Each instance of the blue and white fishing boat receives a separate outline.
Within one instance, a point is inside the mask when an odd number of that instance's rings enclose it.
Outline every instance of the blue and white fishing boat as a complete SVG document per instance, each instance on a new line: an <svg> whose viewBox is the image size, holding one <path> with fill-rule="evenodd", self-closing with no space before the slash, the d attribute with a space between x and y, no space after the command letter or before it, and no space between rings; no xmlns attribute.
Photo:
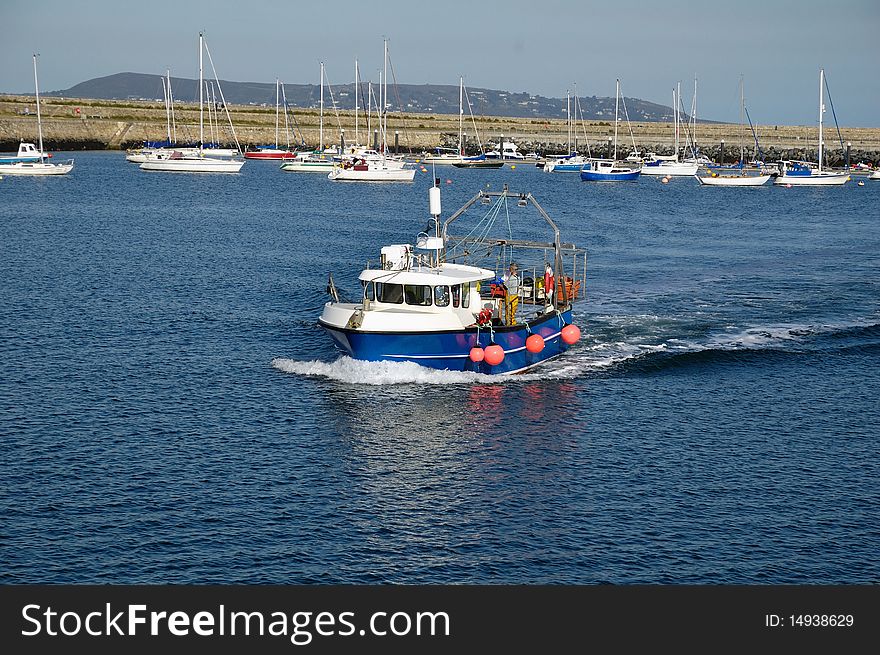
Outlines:
<svg viewBox="0 0 880 655"><path fill-rule="evenodd" d="M481 191L441 224L439 180L429 191L430 211L433 216L428 232L420 233L415 244L401 244L382 247L379 267L365 269L360 273L361 297L357 302L341 302L331 274L328 287L331 297L318 321L344 353L358 360L412 362L429 368L492 374L520 373L563 353L580 338L580 329L572 323L572 303L581 296L581 285L585 283L586 251L561 241L558 228L531 194L512 194L505 185L501 192ZM508 200L517 207L535 208L553 232L553 241L541 242L489 237L496 218L509 215ZM460 238L449 234L449 226L477 203L491 206L487 213L468 234ZM510 272L500 279L498 271L475 264L475 252ZM535 261L513 262L513 253L531 253ZM571 261L571 276L565 275L563 259Z"/></svg>

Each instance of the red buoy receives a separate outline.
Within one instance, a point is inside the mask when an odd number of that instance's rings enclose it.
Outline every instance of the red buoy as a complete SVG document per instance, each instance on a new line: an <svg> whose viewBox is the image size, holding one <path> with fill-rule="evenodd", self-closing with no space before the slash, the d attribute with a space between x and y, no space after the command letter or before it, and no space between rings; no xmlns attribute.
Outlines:
<svg viewBox="0 0 880 655"><path fill-rule="evenodd" d="M485 354L484 349L479 346L474 346L470 351L469 357L471 361L477 363L483 361Z"/></svg>
<svg viewBox="0 0 880 655"><path fill-rule="evenodd" d="M499 345L493 344L485 348L485 362L492 366L500 364L503 360L505 356L504 349Z"/></svg>
<svg viewBox="0 0 880 655"><path fill-rule="evenodd" d="M539 334L533 334L526 339L526 350L531 353L538 353L542 351L545 345L544 340Z"/></svg>
<svg viewBox="0 0 880 655"><path fill-rule="evenodd" d="M581 333L579 328L576 325L570 324L564 327L561 332L561 338L566 344L571 345L579 340Z"/></svg>

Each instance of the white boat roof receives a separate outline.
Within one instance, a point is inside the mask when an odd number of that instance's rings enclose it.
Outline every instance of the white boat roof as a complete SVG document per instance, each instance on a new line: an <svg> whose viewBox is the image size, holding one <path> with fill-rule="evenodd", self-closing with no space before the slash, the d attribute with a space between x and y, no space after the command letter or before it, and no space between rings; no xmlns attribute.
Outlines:
<svg viewBox="0 0 880 655"><path fill-rule="evenodd" d="M445 263L437 267L421 267L417 266L410 269L398 270L368 269L363 270L358 278L362 281L374 281L398 284L423 285L452 285L489 279L493 279L497 276L494 271L477 267L458 264Z"/></svg>

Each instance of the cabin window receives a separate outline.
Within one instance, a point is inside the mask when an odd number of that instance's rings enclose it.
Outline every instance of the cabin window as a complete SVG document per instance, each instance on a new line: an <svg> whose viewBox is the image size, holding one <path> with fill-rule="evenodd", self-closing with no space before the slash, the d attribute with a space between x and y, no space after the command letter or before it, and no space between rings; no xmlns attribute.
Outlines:
<svg viewBox="0 0 880 655"><path fill-rule="evenodd" d="M375 290L374 285L372 281L363 281L364 289L364 298L372 301L375 300Z"/></svg>
<svg viewBox="0 0 880 655"><path fill-rule="evenodd" d="M466 283L461 285L462 293L462 308L468 308L469 304L471 289L470 283Z"/></svg>
<svg viewBox="0 0 880 655"><path fill-rule="evenodd" d="M453 307L458 308L460 304L461 292L462 285L454 285L451 287L452 295L452 303Z"/></svg>
<svg viewBox="0 0 880 655"><path fill-rule="evenodd" d="M389 283L375 282L376 292L376 298L378 302L396 304L403 303L403 285Z"/></svg>
<svg viewBox="0 0 880 655"><path fill-rule="evenodd" d="M404 285L404 290L405 302L410 305L429 306L432 304L431 293L431 287L428 285Z"/></svg>
<svg viewBox="0 0 880 655"><path fill-rule="evenodd" d="M449 305L450 297L449 287L445 285L438 285L434 287L434 302L436 306L444 307Z"/></svg>

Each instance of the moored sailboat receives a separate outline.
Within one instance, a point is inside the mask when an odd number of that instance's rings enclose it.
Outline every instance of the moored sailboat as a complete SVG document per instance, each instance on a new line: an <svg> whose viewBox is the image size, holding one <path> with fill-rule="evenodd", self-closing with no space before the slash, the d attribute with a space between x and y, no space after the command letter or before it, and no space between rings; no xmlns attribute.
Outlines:
<svg viewBox="0 0 880 655"><path fill-rule="evenodd" d="M242 157L224 158L210 156L210 149L206 147L204 129L205 92L203 74L203 54L207 48L204 40L203 33L199 32L199 148L197 153L176 149L162 153L145 161L139 165L139 169L147 171L198 173L238 173L246 161ZM217 83L222 105L226 111L236 146L236 151L239 155L241 151L228 112L228 108L214 68L214 76ZM208 50L209 59L213 69L213 61Z"/></svg>
<svg viewBox="0 0 880 655"><path fill-rule="evenodd" d="M618 116L620 95L620 84L619 78L616 82L615 117L614 124L614 144L613 157L609 159L593 159L588 162L581 171L580 176L583 181L592 181L596 182L605 181L613 182L618 181L636 181L641 173L641 168L633 168L617 161Z"/></svg>
<svg viewBox="0 0 880 655"><path fill-rule="evenodd" d="M778 163L779 173L774 180L773 185L792 186L839 186L845 184L850 178L849 173L823 170L824 152L823 117L825 110L824 100L825 84L824 69L820 69L819 76L818 163L794 160L783 160Z"/></svg>
<svg viewBox="0 0 880 655"><path fill-rule="evenodd" d="M771 174L763 171L758 174L747 173L745 169L744 120L745 109L744 94L744 83L741 77L740 84L741 97L740 110L740 128L739 132L740 142L740 149L739 172L731 174L720 174L713 171L708 176L695 176L702 186L750 187L762 186L771 178ZM755 159L758 158L757 136L755 136Z"/></svg>
<svg viewBox="0 0 880 655"><path fill-rule="evenodd" d="M49 156L44 152L38 78L37 73L37 55L33 54L33 61L39 149L35 152L33 144L21 144L19 148L19 156L24 152L25 157L6 162L0 163L0 174L35 176L60 175L69 173L73 169L74 159L56 163L49 162Z"/></svg>

